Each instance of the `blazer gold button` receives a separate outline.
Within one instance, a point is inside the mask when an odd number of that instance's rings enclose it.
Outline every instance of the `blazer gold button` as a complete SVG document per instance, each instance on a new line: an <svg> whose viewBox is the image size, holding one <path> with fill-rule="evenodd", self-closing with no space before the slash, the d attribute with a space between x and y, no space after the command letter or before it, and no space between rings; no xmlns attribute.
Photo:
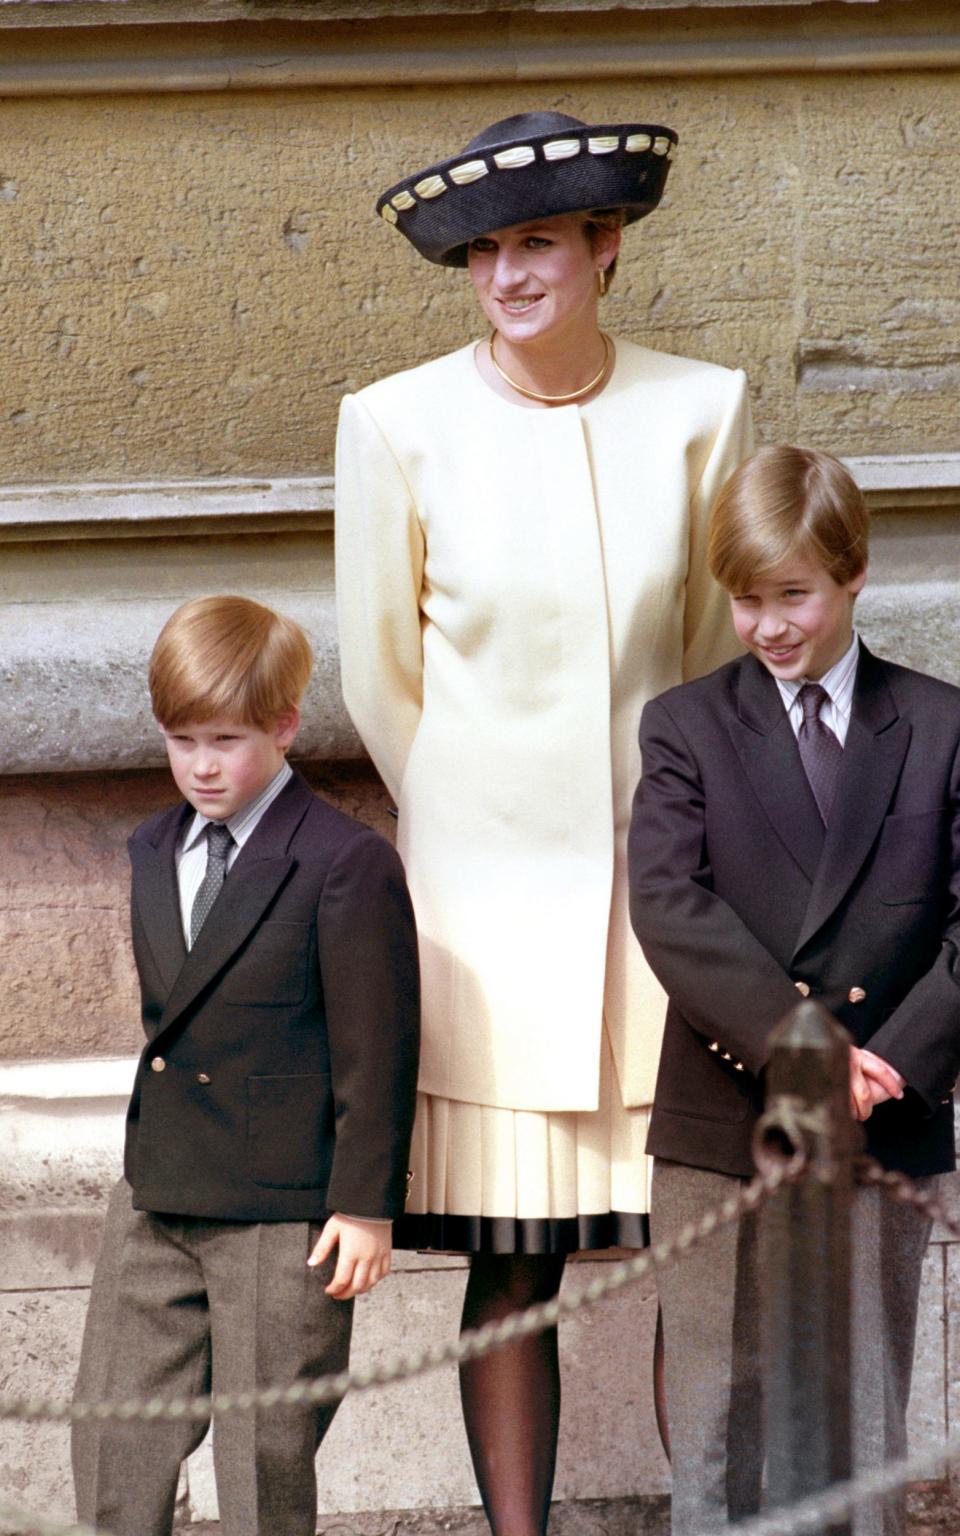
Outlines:
<svg viewBox="0 0 960 1536"><path fill-rule="evenodd" d="M199 1084L204 1085L209 1085L211 1081L210 1076L204 1072L198 1072L196 1079Z"/></svg>
<svg viewBox="0 0 960 1536"><path fill-rule="evenodd" d="M157 1056L152 1059L150 1065L153 1072L161 1072L165 1070L166 1064L165 1060L161 1057Z"/></svg>
<svg viewBox="0 0 960 1536"><path fill-rule="evenodd" d="M801 980L798 980L793 983L796 989L804 998L809 997L811 991L809 984Z"/></svg>
<svg viewBox="0 0 960 1536"><path fill-rule="evenodd" d="M854 986L849 990L848 997L848 1001L852 1004L862 1002L866 997L866 992L861 986Z"/></svg>

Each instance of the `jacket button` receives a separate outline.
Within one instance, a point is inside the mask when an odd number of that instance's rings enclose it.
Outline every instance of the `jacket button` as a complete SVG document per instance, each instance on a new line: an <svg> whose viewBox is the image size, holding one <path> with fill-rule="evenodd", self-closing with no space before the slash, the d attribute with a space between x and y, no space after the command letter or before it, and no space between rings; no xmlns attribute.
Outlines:
<svg viewBox="0 0 960 1536"><path fill-rule="evenodd" d="M709 1043L708 1048L711 1052L717 1053L720 1049L719 1043L717 1041L713 1041Z"/></svg>
<svg viewBox="0 0 960 1536"><path fill-rule="evenodd" d="M156 1056L150 1061L151 1070L155 1072L163 1072L166 1067L166 1062L162 1057Z"/></svg>
<svg viewBox="0 0 960 1536"><path fill-rule="evenodd" d="M802 996L806 998L810 996L810 985L804 981L798 980L793 983L795 987Z"/></svg>
<svg viewBox="0 0 960 1536"><path fill-rule="evenodd" d="M211 1081L210 1075L202 1071L197 1073L196 1079L199 1084L204 1085L209 1085Z"/></svg>
<svg viewBox="0 0 960 1536"><path fill-rule="evenodd" d="M861 986L853 986L848 993L848 1003L855 1004L861 1002L866 999L866 992Z"/></svg>

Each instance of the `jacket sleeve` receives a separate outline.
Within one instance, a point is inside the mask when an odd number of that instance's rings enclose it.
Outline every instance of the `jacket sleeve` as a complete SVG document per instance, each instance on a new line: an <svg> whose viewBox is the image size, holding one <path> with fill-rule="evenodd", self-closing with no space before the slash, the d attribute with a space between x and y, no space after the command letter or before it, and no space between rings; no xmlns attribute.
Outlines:
<svg viewBox="0 0 960 1536"><path fill-rule="evenodd" d="M335 533L337 604L343 697L361 738L393 798L398 799L403 772L422 712L422 652L419 603L424 561L424 541L412 495L397 459L363 401L349 394L342 400L337 441Z"/></svg>
<svg viewBox="0 0 960 1536"><path fill-rule="evenodd" d="M753 428L746 376L741 369L732 375L731 393L690 506L690 545L685 597L683 675L684 682L703 675L738 655L742 649L733 631L728 596L711 575L707 563L707 539L710 510L723 484L753 449Z"/></svg>
<svg viewBox="0 0 960 1536"><path fill-rule="evenodd" d="M335 1146L326 1202L331 1210L361 1218L394 1218L403 1212L409 1151L415 1107L419 1040L419 978L416 934L412 909L399 856L386 840L370 830L349 840L327 874L318 909L318 947L328 1035L335 1116Z"/></svg>
<svg viewBox="0 0 960 1536"><path fill-rule="evenodd" d="M635 794L629 841L629 881L631 921L648 962L683 1018L710 1041L715 1041L757 1076L768 1060L767 1036L775 1024L800 1000L792 980L727 903L714 892L706 842L704 791L695 755L662 700L651 701L643 711L640 732L643 772Z"/></svg>
<svg viewBox="0 0 960 1536"><path fill-rule="evenodd" d="M896 1068L932 1112L954 1091L960 1071L960 747L952 765L950 796L951 800L949 900L939 952L932 966L920 977L896 1009L865 1045Z"/></svg>

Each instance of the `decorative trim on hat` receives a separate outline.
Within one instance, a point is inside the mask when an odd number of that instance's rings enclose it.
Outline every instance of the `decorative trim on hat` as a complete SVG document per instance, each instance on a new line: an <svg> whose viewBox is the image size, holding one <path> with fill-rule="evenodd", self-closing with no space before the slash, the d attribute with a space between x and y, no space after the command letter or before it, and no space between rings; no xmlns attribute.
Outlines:
<svg viewBox="0 0 960 1536"><path fill-rule="evenodd" d="M575 157L580 151L580 140L570 138L554 140L543 144L544 159L552 162Z"/></svg>
<svg viewBox="0 0 960 1536"><path fill-rule="evenodd" d="M520 145L494 153L493 158L499 169L518 169L533 163L536 157L534 146Z"/></svg>
<svg viewBox="0 0 960 1536"><path fill-rule="evenodd" d="M445 265L466 266L468 240L485 230L592 207L623 207L626 224L643 217L658 205L676 142L671 130L639 122L591 127L561 113L526 113L490 126L454 158L435 164L386 191L376 205L384 218L408 237L422 256ZM517 173L501 178L498 171Z"/></svg>
<svg viewBox="0 0 960 1536"><path fill-rule="evenodd" d="M468 185L489 174L489 169L485 161L476 159L451 167L449 171L450 179L458 186Z"/></svg>
<svg viewBox="0 0 960 1536"><path fill-rule="evenodd" d="M422 198L428 200L435 198L448 189L441 175L431 175L414 184L414 192Z"/></svg>

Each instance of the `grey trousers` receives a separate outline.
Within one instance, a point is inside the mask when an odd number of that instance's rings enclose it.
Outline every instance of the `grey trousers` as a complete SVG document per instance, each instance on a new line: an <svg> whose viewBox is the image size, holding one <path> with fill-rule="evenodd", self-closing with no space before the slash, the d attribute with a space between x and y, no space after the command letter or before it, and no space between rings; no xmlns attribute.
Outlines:
<svg viewBox="0 0 960 1536"><path fill-rule="evenodd" d="M77 1400L229 1392L342 1370L348 1362L353 1302L337 1302L324 1294L335 1259L315 1272L305 1263L320 1228L308 1223L239 1223L156 1216L133 1210L130 1187L122 1179L111 1196L103 1244L92 1287L75 1396ZM333 1407L223 1414L214 1425L214 1462L223 1536L314 1536L316 1520L315 1452L337 1408ZM78 1519L118 1536L170 1536L180 1464L203 1439L207 1422L75 1423L71 1441Z"/></svg>
<svg viewBox="0 0 960 1536"><path fill-rule="evenodd" d="M661 1273L659 1288L664 1330L666 1391L673 1473L672 1536L691 1536L747 1518L761 1508L763 1463L758 1217L754 1213L719 1231ZM915 1210L895 1205L873 1187L856 1192L852 1222L853 1450L855 1471L864 1472L906 1454L906 1424L922 1264L930 1233L930 1221ZM657 1159L654 1166L651 1221L652 1241L661 1241L732 1194L743 1181L719 1174ZM904 1498L894 1495L883 1503L862 1506L854 1522L855 1536L904 1536Z"/></svg>

